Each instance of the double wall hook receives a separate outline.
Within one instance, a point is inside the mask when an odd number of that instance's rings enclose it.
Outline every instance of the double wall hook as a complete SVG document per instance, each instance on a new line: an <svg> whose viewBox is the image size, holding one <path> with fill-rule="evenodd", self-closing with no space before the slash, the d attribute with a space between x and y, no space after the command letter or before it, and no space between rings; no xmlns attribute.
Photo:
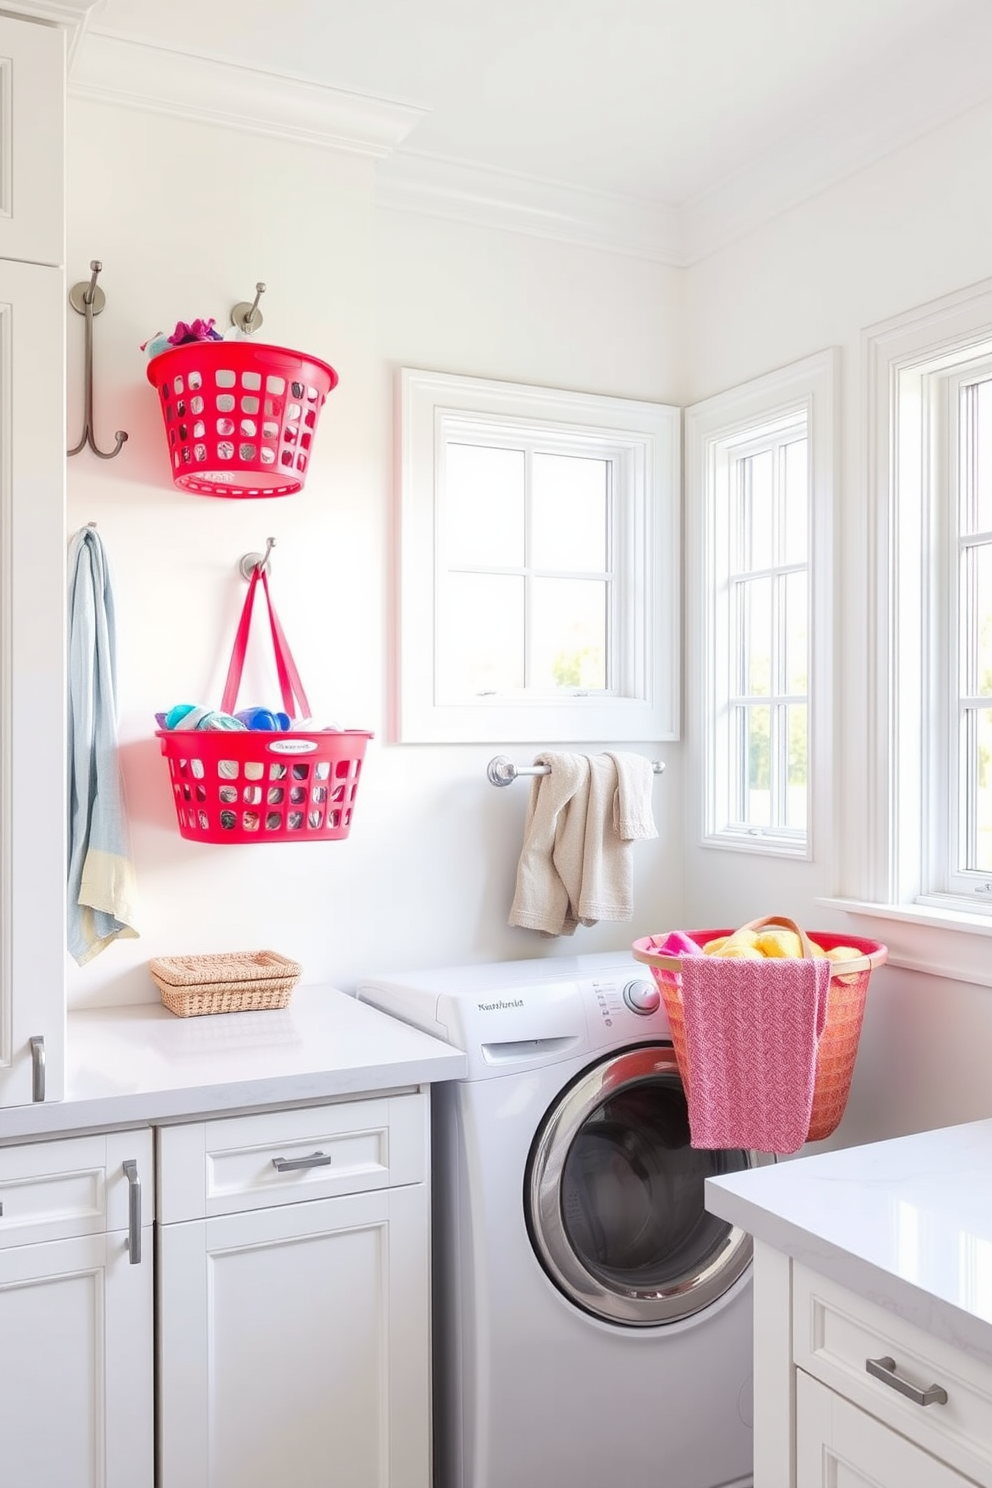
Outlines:
<svg viewBox="0 0 992 1488"><path fill-rule="evenodd" d="M67 452L69 456L77 455L87 445L100 459L110 459L118 455L128 436L126 432L119 430L115 432L115 448L106 453L96 446L93 425L93 317L103 311L106 301L105 294L96 282L103 265L99 260L91 260L91 277L89 282L82 281L73 286L69 293L69 302L73 309L85 316L84 385L84 428L79 442Z"/></svg>

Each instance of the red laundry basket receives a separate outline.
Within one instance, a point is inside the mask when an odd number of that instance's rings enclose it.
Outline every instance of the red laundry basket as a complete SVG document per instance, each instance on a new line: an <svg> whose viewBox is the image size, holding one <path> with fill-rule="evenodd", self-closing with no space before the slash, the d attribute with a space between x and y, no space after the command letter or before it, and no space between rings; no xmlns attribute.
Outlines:
<svg viewBox="0 0 992 1488"><path fill-rule="evenodd" d="M155 356L147 365L147 376L159 393L174 483L181 488L201 494L229 498L262 498L294 494L304 486L319 415L328 393L338 384L338 373L326 362L288 349L246 341L194 341Z"/></svg>
<svg viewBox="0 0 992 1488"><path fill-rule="evenodd" d="M310 842L344 839L349 833L366 747L373 734L365 730L266 731L161 729L156 732L169 767L179 832L186 839L206 843ZM265 572L254 568L235 640L220 711L231 714L235 707L245 659L255 593L260 577L265 594L284 710L290 715L310 716L310 708L283 631L272 604Z"/></svg>
<svg viewBox="0 0 992 1488"><path fill-rule="evenodd" d="M793 920L780 916L772 916L750 922L744 929L757 929L764 926L780 926L798 933L806 951L811 939L825 950L844 945L861 951L859 958L831 963L826 1022L818 1043L814 1077L814 1092L807 1141L823 1140L837 1128L846 1108L860 1036L870 972L887 960L887 946L874 940L826 932L802 932ZM649 965L664 1002L672 1033L672 1041L683 1086L688 1093L691 1076L689 1065L679 973L681 958L658 953L665 936L654 936L634 941L631 951L636 959ZM729 930L708 929L683 932L701 947L714 939L734 933Z"/></svg>

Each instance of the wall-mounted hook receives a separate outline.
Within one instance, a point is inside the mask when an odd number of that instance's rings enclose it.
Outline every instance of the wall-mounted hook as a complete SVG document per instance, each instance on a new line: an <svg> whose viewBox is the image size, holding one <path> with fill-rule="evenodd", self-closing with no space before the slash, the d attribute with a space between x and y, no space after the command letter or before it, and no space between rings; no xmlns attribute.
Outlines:
<svg viewBox="0 0 992 1488"><path fill-rule="evenodd" d="M239 565L240 571L244 579L250 581L253 573L257 567L262 573L269 569L271 551L276 542L275 538L270 537L266 539L265 554L254 552L243 555Z"/></svg>
<svg viewBox="0 0 992 1488"><path fill-rule="evenodd" d="M234 306L231 312L231 324L249 335L260 328L263 322L263 316L258 307L261 294L267 289L264 282L258 281L255 286L256 292L253 302L240 302Z"/></svg>
<svg viewBox="0 0 992 1488"><path fill-rule="evenodd" d="M89 282L82 281L74 285L69 293L69 302L73 309L85 317L84 376L84 425L81 437L77 445L67 451L69 457L78 454L87 445L100 459L110 459L118 455L129 434L120 430L115 432L115 448L106 453L96 446L93 425L93 317L103 311L106 301L105 294L96 282L103 265L99 260L91 260L91 277Z"/></svg>

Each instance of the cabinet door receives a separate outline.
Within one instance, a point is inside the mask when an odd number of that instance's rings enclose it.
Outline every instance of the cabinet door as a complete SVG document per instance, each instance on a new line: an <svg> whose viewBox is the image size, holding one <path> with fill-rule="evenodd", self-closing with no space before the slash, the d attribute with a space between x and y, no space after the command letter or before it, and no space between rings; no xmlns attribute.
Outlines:
<svg viewBox="0 0 992 1488"><path fill-rule="evenodd" d="M45 1099L60 1099L64 1093L65 820L65 708L64 315L62 270L0 261L0 1106L26 1104L33 1100L32 1038L45 1040Z"/></svg>
<svg viewBox="0 0 992 1488"><path fill-rule="evenodd" d="M0 1251L0 1480L11 1488L153 1488L153 1293L151 1260L152 1226L143 1229L142 1263L131 1265L126 1230Z"/></svg>
<svg viewBox="0 0 992 1488"><path fill-rule="evenodd" d="M0 21L0 258L61 266L64 262L64 203L65 39L62 29L4 17Z"/></svg>
<svg viewBox="0 0 992 1488"><path fill-rule="evenodd" d="M430 1488L428 1210L425 1184L158 1227L158 1320L159 1488L326 1488L331 1482L347 1488Z"/></svg>
<svg viewBox="0 0 992 1488"><path fill-rule="evenodd" d="M800 1371L797 1378L797 1469L796 1488L971 1488L971 1482L901 1435L887 1427Z"/></svg>

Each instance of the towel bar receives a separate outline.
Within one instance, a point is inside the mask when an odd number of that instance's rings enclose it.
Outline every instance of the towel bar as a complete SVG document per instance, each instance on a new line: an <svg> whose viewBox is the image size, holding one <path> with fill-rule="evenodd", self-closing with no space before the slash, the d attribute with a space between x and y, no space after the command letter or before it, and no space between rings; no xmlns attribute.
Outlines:
<svg viewBox="0 0 992 1488"><path fill-rule="evenodd" d="M551 773L550 765L516 766L506 756L496 756L489 763L487 769L487 777L491 784L502 787L508 785L519 776L543 776ZM651 761L654 774L664 773L665 765L662 761Z"/></svg>

